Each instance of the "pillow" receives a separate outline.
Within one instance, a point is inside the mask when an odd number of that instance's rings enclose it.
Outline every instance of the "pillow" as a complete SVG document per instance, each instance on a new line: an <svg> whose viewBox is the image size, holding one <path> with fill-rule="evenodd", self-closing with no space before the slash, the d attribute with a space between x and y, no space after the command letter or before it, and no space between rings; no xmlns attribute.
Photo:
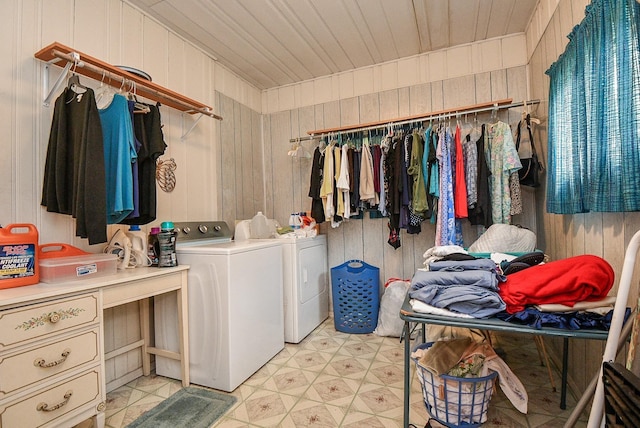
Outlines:
<svg viewBox="0 0 640 428"><path fill-rule="evenodd" d="M467 249L471 253L485 253L500 252L504 253L515 252L530 252L536 249L536 235L531 230L518 226L503 224L493 224Z"/></svg>

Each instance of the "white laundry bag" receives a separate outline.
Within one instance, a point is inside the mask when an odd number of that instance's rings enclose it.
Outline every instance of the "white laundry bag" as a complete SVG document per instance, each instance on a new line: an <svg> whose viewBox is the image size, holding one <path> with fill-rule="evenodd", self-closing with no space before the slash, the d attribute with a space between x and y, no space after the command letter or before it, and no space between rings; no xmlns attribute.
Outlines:
<svg viewBox="0 0 640 428"><path fill-rule="evenodd" d="M404 325L404 321L399 317L400 310L408 289L410 285L410 281L404 280L396 280L389 283L384 292L381 298L378 320L378 324L373 333L380 336L401 337Z"/></svg>

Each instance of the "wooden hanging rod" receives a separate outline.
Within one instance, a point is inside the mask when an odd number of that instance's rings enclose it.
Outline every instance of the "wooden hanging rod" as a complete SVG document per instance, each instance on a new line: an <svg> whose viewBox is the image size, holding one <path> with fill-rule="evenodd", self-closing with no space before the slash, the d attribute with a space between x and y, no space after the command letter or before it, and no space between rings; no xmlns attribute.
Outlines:
<svg viewBox="0 0 640 428"><path fill-rule="evenodd" d="M134 89L137 95L149 99L190 114L195 114L199 113L220 120L224 118L213 113L211 107L163 87L144 78L129 72L56 42L54 42L35 53L35 57L48 63L52 63L62 67L60 60L69 63L74 63L74 71L77 73L117 88L124 87L128 89Z"/></svg>
<svg viewBox="0 0 640 428"><path fill-rule="evenodd" d="M359 131L382 128L390 124L398 125L434 118L442 118L451 117L460 114L508 108L525 105L522 103L512 104L512 98L489 102L442 110L428 113L409 116L388 120L372 122L361 124L316 130L307 132L310 136L319 135L323 135L348 131ZM535 101L527 102L527 105L540 103L537 100Z"/></svg>

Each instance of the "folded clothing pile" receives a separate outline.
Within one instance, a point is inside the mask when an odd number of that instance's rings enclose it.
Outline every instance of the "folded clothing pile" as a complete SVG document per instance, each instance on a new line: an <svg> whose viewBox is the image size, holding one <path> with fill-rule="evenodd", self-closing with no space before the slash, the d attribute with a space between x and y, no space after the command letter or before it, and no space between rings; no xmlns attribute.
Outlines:
<svg viewBox="0 0 640 428"><path fill-rule="evenodd" d="M476 318L486 318L504 310L506 306L498 293L498 284L506 279L498 271L497 265L491 259L472 259L474 260L446 261L437 261L429 263L429 270L417 270L412 279L409 294L414 310L422 312L449 315L460 315ZM418 305L414 305L414 301L419 301ZM434 312L430 312L430 308L434 308Z"/></svg>
<svg viewBox="0 0 640 428"><path fill-rule="evenodd" d="M527 305L558 304L573 307L576 303L584 301L598 301L604 299L613 286L614 280L614 271L610 264L602 258L594 255L580 255L535 266L509 275L506 282L500 286L499 294L507 305L506 310L512 314L524 310Z"/></svg>

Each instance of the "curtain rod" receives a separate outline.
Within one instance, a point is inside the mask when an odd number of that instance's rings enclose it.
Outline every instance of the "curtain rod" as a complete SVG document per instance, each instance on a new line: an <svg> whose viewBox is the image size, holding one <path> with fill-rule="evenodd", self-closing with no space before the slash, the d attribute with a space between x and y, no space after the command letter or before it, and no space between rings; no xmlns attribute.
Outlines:
<svg viewBox="0 0 640 428"><path fill-rule="evenodd" d="M476 105L440 111L398 120L393 120L385 122L379 122L373 125L351 126L315 131L309 131L309 136L290 139L290 143L322 139L326 135L354 132L361 132L369 130L380 129L386 128L390 125L397 126L432 119L444 119L464 115L490 111L494 111L532 105L537 105L541 101L537 99L512 103L510 99Z"/></svg>

